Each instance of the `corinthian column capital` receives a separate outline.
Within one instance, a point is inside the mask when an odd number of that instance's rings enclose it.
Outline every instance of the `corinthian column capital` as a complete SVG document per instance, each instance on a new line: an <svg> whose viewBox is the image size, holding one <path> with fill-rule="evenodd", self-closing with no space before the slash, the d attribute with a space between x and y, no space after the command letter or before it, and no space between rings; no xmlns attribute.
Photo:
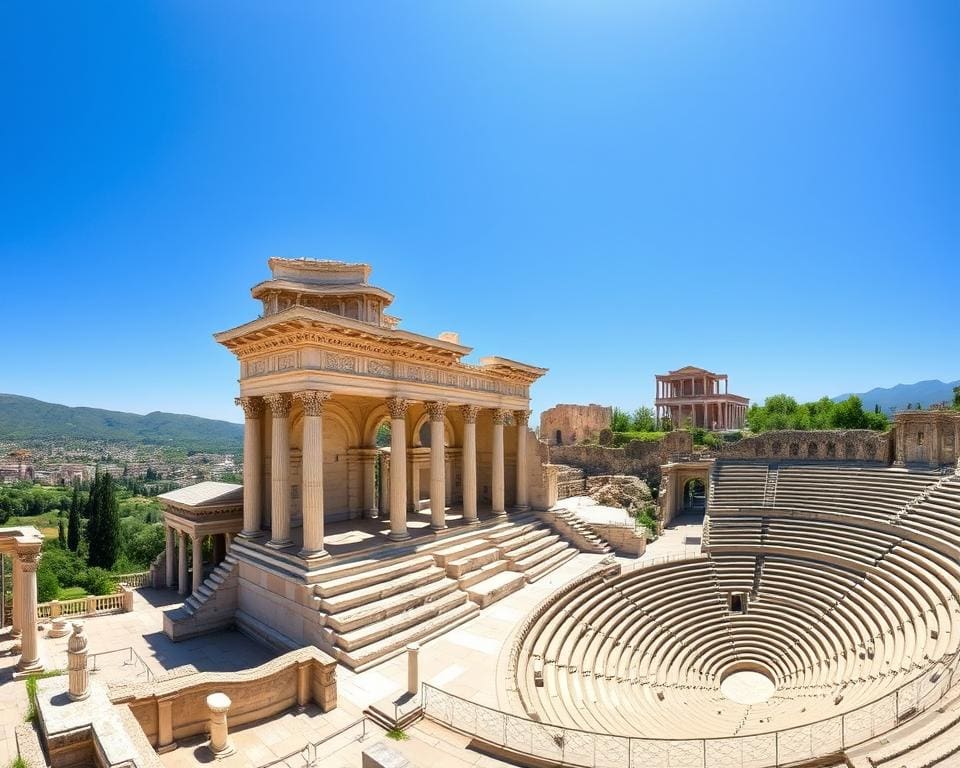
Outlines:
<svg viewBox="0 0 960 768"><path fill-rule="evenodd" d="M528 426L530 414L530 410L517 410L513 412L514 421L517 426Z"/></svg>
<svg viewBox="0 0 960 768"><path fill-rule="evenodd" d="M476 423L479 412L481 410L479 406L471 405L461 405L460 409L465 423L474 424Z"/></svg>
<svg viewBox="0 0 960 768"><path fill-rule="evenodd" d="M245 418L250 419L255 419L260 418L263 412L263 399L259 397L245 396L235 397L235 404L243 409Z"/></svg>
<svg viewBox="0 0 960 768"><path fill-rule="evenodd" d="M33 572L37 571L39 560L39 546L37 550L16 551L16 555L22 572Z"/></svg>
<svg viewBox="0 0 960 768"><path fill-rule="evenodd" d="M405 418L410 401L406 399L398 397L391 397L386 400L386 404L389 412L392 419L400 419Z"/></svg>
<svg viewBox="0 0 960 768"><path fill-rule="evenodd" d="M493 413L493 423L499 425L505 425L509 423L512 412L507 409L495 409Z"/></svg>
<svg viewBox="0 0 960 768"><path fill-rule="evenodd" d="M323 413L324 404L331 396L331 392L311 390L298 392L294 394L294 398L301 402L306 416L321 416Z"/></svg>
<svg viewBox="0 0 960 768"><path fill-rule="evenodd" d="M264 400L270 408L273 416L276 418L283 418L289 416L292 400L289 394L285 393L277 393L264 396Z"/></svg>
<svg viewBox="0 0 960 768"><path fill-rule="evenodd" d="M448 405L446 402L440 401L431 401L424 404L432 422L442 422Z"/></svg>

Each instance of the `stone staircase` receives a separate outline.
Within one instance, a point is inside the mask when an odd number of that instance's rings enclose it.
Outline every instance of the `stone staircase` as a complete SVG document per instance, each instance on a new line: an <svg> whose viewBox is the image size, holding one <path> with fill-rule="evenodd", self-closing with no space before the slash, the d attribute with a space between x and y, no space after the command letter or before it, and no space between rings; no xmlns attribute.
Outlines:
<svg viewBox="0 0 960 768"><path fill-rule="evenodd" d="M563 508L545 512L537 513L538 517L556 530L562 535L568 538L582 551L608 555L612 550L609 543L595 532L590 525L578 517L575 512Z"/></svg>
<svg viewBox="0 0 960 768"><path fill-rule="evenodd" d="M774 508L776 503L776 495L779 472L779 465L773 464L768 469L764 493L764 499L763 506L767 508Z"/></svg>
<svg viewBox="0 0 960 768"><path fill-rule="evenodd" d="M474 617L485 607L549 573L579 552L533 515L516 516L500 524L446 537L433 548L383 560L371 558L336 565L324 570L313 588L313 602L320 615L323 638L337 659L357 672L402 652L410 642L428 640Z"/></svg>
<svg viewBox="0 0 960 768"><path fill-rule="evenodd" d="M186 599L181 607L164 613L164 631L171 639L178 641L208 632L226 628L232 625L237 606L238 570L238 560L228 552L223 561L217 565L197 590Z"/></svg>

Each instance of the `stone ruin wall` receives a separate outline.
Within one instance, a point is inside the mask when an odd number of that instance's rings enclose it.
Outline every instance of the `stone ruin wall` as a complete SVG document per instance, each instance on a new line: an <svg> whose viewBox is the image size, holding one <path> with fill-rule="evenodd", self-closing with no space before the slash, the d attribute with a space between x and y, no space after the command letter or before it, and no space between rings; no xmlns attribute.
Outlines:
<svg viewBox="0 0 960 768"><path fill-rule="evenodd" d="M667 433L664 439L656 442L632 441L620 448L595 445L549 446L549 459L552 464L565 465L582 469L588 476L605 475L629 475L638 477L654 488L659 486L660 466L676 454L690 454L693 449L692 435L684 431Z"/></svg>
<svg viewBox="0 0 960 768"><path fill-rule="evenodd" d="M610 426L613 413L612 407L593 404L585 405L560 404L541 413L540 422L540 438L550 445L557 445L557 431L560 431L562 445L570 445L597 438L601 430Z"/></svg>
<svg viewBox="0 0 960 768"><path fill-rule="evenodd" d="M734 443L725 444L716 452L720 459L804 460L868 461L890 464L893 460L893 440L891 432L881 433L869 430L779 430L744 438Z"/></svg>

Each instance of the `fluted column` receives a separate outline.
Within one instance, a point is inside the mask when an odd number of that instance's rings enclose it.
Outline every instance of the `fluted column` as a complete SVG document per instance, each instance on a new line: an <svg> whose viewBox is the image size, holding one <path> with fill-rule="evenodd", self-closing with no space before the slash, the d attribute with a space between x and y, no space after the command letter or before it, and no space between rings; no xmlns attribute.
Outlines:
<svg viewBox="0 0 960 768"><path fill-rule="evenodd" d="M387 399L387 406L391 416L390 497L390 532L389 537L393 540L404 540L409 538L406 525L407 493L406 471L407 467L406 452L406 414L410 401L397 397Z"/></svg>
<svg viewBox="0 0 960 768"><path fill-rule="evenodd" d="M202 545L203 536L194 534L192 537L192 591L197 592L202 584L203 578Z"/></svg>
<svg viewBox="0 0 960 768"><path fill-rule="evenodd" d="M464 421L463 454L463 511L464 521L473 524L478 523L477 502L477 465L476 442L476 424L479 407L471 405L465 405L460 407Z"/></svg>
<svg viewBox="0 0 960 768"><path fill-rule="evenodd" d="M527 427L529 420L530 410L518 410L513 413L517 429L516 484L516 508L521 511L528 510L529 506L527 463L526 449L527 443Z"/></svg>
<svg viewBox="0 0 960 768"><path fill-rule="evenodd" d="M445 501L446 495L445 472L445 450L444 417L447 406L447 402L435 401L425 403L430 419L431 448L430 453L430 481L431 527L434 531L446 529L445 516Z"/></svg>
<svg viewBox="0 0 960 768"><path fill-rule="evenodd" d="M175 571L175 543L174 530L171 526L167 525L165 529L166 552L165 587L170 588L174 585Z"/></svg>
<svg viewBox="0 0 960 768"><path fill-rule="evenodd" d="M302 462L303 547L300 553L301 557L318 557L326 554L323 547L324 539L323 439L323 405L331 396L330 392L316 391L298 392L295 396L302 404L304 410Z"/></svg>
<svg viewBox="0 0 960 768"><path fill-rule="evenodd" d="M179 531L178 562L178 592L181 596L187 594L188 588L187 545L187 534L183 531Z"/></svg>
<svg viewBox="0 0 960 768"><path fill-rule="evenodd" d="M15 605L15 610L19 610L21 622L21 656L16 668L18 673L30 673L42 670L43 666L40 662L37 623L37 569L39 561L41 543L37 541L24 544L18 543L16 555L20 565L20 588L17 596L21 599L19 609Z"/></svg>
<svg viewBox="0 0 960 768"><path fill-rule="evenodd" d="M13 637L19 637L21 634L21 620L20 605L21 599L19 594L20 586L22 579L21 575L19 558L14 553L11 559L12 587L12 626L11 633Z"/></svg>
<svg viewBox="0 0 960 768"><path fill-rule="evenodd" d="M493 415L492 466L492 510L494 515L505 515L504 442L504 425L509 422L510 410L496 409Z"/></svg>
<svg viewBox="0 0 960 768"><path fill-rule="evenodd" d="M234 400L243 410L245 416L244 435L243 482L243 529L240 535L249 538L261 535L262 521L261 503L262 499L262 424L263 400L259 397L239 397Z"/></svg>
<svg viewBox="0 0 960 768"><path fill-rule="evenodd" d="M291 545L290 532L290 489L289 466L290 462L289 439L289 415L291 407L291 398L289 394L282 393L269 395L263 397L272 411L272 454L271 458L272 480L272 502L271 539L267 545L276 548L282 548Z"/></svg>

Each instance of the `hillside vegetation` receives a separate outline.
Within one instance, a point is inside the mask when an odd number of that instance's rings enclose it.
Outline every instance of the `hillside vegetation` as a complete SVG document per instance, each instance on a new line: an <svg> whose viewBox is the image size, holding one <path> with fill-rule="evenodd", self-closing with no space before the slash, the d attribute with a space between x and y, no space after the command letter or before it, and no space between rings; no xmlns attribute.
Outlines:
<svg viewBox="0 0 960 768"><path fill-rule="evenodd" d="M187 415L155 412L144 415L83 407L70 407L12 394L0 394L0 438L11 441L78 439L177 447L189 451L224 453L238 453L242 451L243 425Z"/></svg>

